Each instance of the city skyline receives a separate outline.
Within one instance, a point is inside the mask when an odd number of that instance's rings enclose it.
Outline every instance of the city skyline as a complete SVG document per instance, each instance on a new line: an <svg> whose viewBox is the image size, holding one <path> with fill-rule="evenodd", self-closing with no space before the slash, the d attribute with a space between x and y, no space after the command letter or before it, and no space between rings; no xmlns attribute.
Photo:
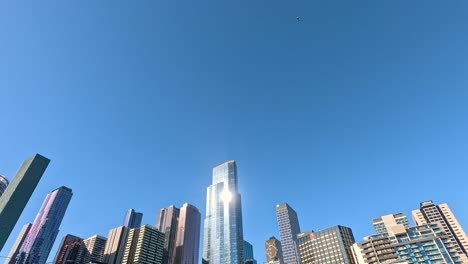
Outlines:
<svg viewBox="0 0 468 264"><path fill-rule="evenodd" d="M157 211L170 205L194 204L204 218L206 214L206 187L212 184L212 166L233 158L237 162L242 206L244 240L251 242L257 261L265 260L264 241L272 236L279 238L274 206L286 202L296 210L302 228L321 230L336 225L351 226L356 240L374 233L372 218L400 212L410 218L420 202L432 200L437 204L447 203L465 232L468 225L467 193L454 189L447 191L440 186L468 185L468 129L467 54L468 32L468 1L385 1L365 0L358 4L348 1L283 1L279 0L199 1L72 1L45 0L39 2L9 1L0 3L1 48L0 53L0 174L6 176L11 184L20 164L34 153L45 155L51 162L20 216L0 255L7 256L23 226L33 220L46 194L58 186L70 186L75 194L62 224L59 239L67 233L85 238L98 234L106 237L110 229L121 226L125 211L130 208L143 213L142 223L154 225ZM402 190L391 183L401 183L410 190L403 195L395 195ZM58 238L51 252L58 251Z"/></svg>
<svg viewBox="0 0 468 264"><path fill-rule="evenodd" d="M431 200L420 202L420 209L412 210L413 219L414 225L411 224L404 213L398 213L390 214L375 218L372 219L372 226L374 227L375 237L391 234L397 230L401 230L401 228L405 228L409 230L413 230L415 228L420 228L419 226L423 224L427 224L430 219L426 217L434 217L434 223L439 223L441 217L433 212L439 211L446 220L440 225L448 224L452 230L457 230L459 235L464 234L463 229L459 224L456 217L445 202L437 206ZM178 229L179 221L179 217L182 209L184 211L183 215L186 215L185 211L190 207L194 208L195 212L198 212L197 208L189 204L185 204L179 209L172 205L167 208L160 209L156 218L156 225L164 229L164 222L167 221L175 223L175 229ZM221 165L213 167L213 180L231 179L229 181L236 184L237 182L237 170L235 165L235 161L231 160L223 163ZM82 254L81 259L90 258L91 256L83 255L83 248L89 247L90 242L93 245L99 245L100 254L99 252L99 259L106 260L105 246L107 251L106 237L96 235L84 240L71 235L67 235L74 239L79 239L83 245L82 246L76 259L80 259L79 254ZM278 223L285 223L286 218L293 222L298 221L297 213L286 203L282 203L275 206L276 210ZM134 218L138 221L141 221L142 213L136 213L133 208L126 211L125 223L135 222ZM24 226L16 242L18 249L22 247L20 244L26 239L28 230L32 227L32 223ZM311 231L307 231L302 233L298 234L298 238L306 236L308 237L315 232ZM232 198L232 196L223 195L225 192L221 192L221 198L224 202L226 198L229 202ZM121 231L116 231L120 228L114 228L109 233L109 238L114 236L112 232L123 232ZM8 256L17 256L19 252L14 252L13 248ZM243 240L244 247L246 244L250 247L249 251L253 252L251 244ZM119 227L127 229L126 234L123 235L125 240L130 228L123 226ZM56 260L59 254L65 254L60 252L60 247L54 255ZM64 237L61 243L61 247L64 247L67 237ZM64 186L51 192L51 194L61 189L70 190ZM200 219L198 219L198 224L194 224L200 228L204 226L200 224ZM121 248L120 257L123 258L124 248ZM293 224L291 226L297 226L297 230L300 230L299 223ZM351 238L354 239L351 229L345 232L351 233ZM98 243L94 242L95 239L99 239L104 241ZM353 250L359 250L358 247L353 246ZM165 235L171 237L171 231ZM429 208L427 212L421 208ZM459 258L466 259L465 255ZM230 179L231 176L226 175L233 175L234 178ZM157 227L149 227L157 230ZM458 237L464 241L464 237ZM168 216L169 214L173 215L172 218ZM172 241L175 246L176 240ZM173 234L179 234L179 231L178 231ZM181 228L185 231L185 226ZM364 241L368 239L366 235ZM116 243L121 243L119 239ZM67 250L67 245L65 245L65 250ZM264 253L268 253L267 248ZM289 223L288 228L292 224L288 222ZM194 259L193 257L189 257L189 259ZM234 165L232 168L229 164ZM442 209L431 209L434 208L440 208ZM450 226L455 224L458 226ZM77 242L71 241L75 244ZM176 252L175 247L173 251ZM164 220L163 222L163 218L167 218ZM140 226L136 227L140 229ZM328 227L327 230L332 227ZM413 231L407 231L412 233ZM167 239L165 243L168 243ZM195 251L196 254L199 251ZM421 209L422 214L420 212Z"/></svg>

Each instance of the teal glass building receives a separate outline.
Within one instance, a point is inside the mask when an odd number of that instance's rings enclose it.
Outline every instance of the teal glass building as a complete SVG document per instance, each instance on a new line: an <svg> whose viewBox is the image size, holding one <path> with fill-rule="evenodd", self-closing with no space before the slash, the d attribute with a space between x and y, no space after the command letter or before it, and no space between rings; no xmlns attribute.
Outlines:
<svg viewBox="0 0 468 264"><path fill-rule="evenodd" d="M389 239L392 243L396 251L397 259L404 260L409 263L438 263L459 264L463 263L456 251L455 244L451 243L450 236L444 234L437 224L428 224L409 228L403 233L391 235L390 234Z"/></svg>
<svg viewBox="0 0 468 264"><path fill-rule="evenodd" d="M204 222L203 253L203 264L243 264L243 232L242 221L241 196L238 191L237 167L235 161L231 160L213 168L213 173L212 184L207 189L206 216Z"/></svg>

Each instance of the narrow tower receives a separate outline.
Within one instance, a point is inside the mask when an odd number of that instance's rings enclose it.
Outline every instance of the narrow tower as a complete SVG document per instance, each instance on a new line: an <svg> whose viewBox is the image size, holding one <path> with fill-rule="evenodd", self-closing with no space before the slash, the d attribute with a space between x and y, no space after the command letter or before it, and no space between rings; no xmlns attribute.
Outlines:
<svg viewBox="0 0 468 264"><path fill-rule="evenodd" d="M300 228L297 214L287 203L283 203L276 206L277 219L281 241L282 250L283 256L283 260L285 264L299 264L296 244L297 236L300 232Z"/></svg>
<svg viewBox="0 0 468 264"><path fill-rule="evenodd" d="M36 154L30 158L25 160L6 190L0 198L0 251L1 251L31 196L48 165L50 160L38 154Z"/></svg>
<svg viewBox="0 0 468 264"><path fill-rule="evenodd" d="M123 226L130 228L135 228L140 227L143 215L142 213L137 212L133 209L129 209L126 214L124 220Z"/></svg>

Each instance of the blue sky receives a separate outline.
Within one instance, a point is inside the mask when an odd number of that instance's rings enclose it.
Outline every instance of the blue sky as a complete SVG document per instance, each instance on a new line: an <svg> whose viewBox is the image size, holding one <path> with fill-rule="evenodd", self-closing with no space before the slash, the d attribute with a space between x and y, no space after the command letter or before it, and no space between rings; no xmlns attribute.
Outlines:
<svg viewBox="0 0 468 264"><path fill-rule="evenodd" d="M468 64L468 2L461 0L448 1L406 0L378 1L243 0L235 1L206 0L202 1L115 1L100 0L58 1L5 1L0 4L0 172L11 178L24 159L37 152L53 160L0 256L7 254L22 225L33 220L47 192L62 185L73 188L74 195L63 222L56 245L65 233L86 237L96 234L107 235L108 230L121 224L126 209L133 208L144 213L143 222L154 225L157 211L171 204L193 203L204 215L206 187L211 183L211 167L233 158L238 164L240 189L243 205L244 237L253 244L256 259L264 261L264 240L278 234L275 218L275 204L287 201L298 213L302 230L324 228L337 224L351 227L357 240L372 233L371 218L402 211L408 215L423 200L448 203L462 225L468 226L467 195L463 190L468 182L467 68Z"/></svg>

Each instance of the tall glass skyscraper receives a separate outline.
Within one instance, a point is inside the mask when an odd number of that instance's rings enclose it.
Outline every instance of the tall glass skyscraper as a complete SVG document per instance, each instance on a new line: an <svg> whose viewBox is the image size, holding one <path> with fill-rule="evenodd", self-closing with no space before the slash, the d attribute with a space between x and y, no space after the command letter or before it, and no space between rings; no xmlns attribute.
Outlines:
<svg viewBox="0 0 468 264"><path fill-rule="evenodd" d="M15 264L27 264L31 263L38 264L44 264L49 256L52 247L58 234L60 225L64 216L69 203L73 194L71 189L63 186L48 194L28 233L21 246Z"/></svg>
<svg viewBox="0 0 468 264"><path fill-rule="evenodd" d="M25 160L6 190L0 198L0 251L1 251L26 205L48 165L50 160L38 154L36 154L30 158Z"/></svg>
<svg viewBox="0 0 468 264"><path fill-rule="evenodd" d="M5 191L9 183L6 177L2 175L0 175L0 198Z"/></svg>
<svg viewBox="0 0 468 264"><path fill-rule="evenodd" d="M241 196L238 191L237 167L235 161L231 160L213 168L213 172L212 185L207 188L206 216L204 222L203 255L203 264L242 264L243 260L243 234L242 221Z"/></svg>
<svg viewBox="0 0 468 264"><path fill-rule="evenodd" d="M123 226L130 228L136 228L141 226L141 223L143 214L135 211L134 209L129 209L126 214L124 220Z"/></svg>
<svg viewBox="0 0 468 264"><path fill-rule="evenodd" d="M282 250L283 256L283 260L285 264L299 264L296 244L297 236L300 232L300 228L298 219L297 214L287 203L283 203L276 206L276 211L279 230L281 241Z"/></svg>

